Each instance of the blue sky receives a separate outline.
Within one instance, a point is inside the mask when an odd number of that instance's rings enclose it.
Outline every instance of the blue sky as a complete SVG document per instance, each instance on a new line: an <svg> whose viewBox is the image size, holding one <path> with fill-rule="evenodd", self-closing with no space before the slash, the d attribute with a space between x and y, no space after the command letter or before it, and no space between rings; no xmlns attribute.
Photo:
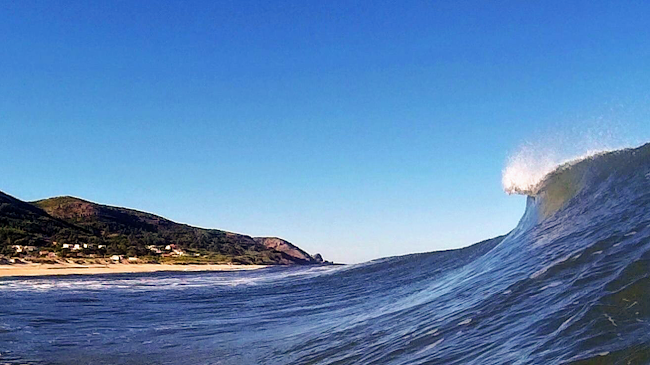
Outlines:
<svg viewBox="0 0 650 365"><path fill-rule="evenodd" d="M583 146L582 140L605 138L615 144L636 144L650 139L650 29L647 25L650 2L512 2L224 1L186 1L42 2L0 2L0 190L26 200L69 194L102 203L154 212L180 222L250 234L280 236L336 262L358 262L385 256L460 247L510 231L521 217L526 199L504 194L499 181L508 156L530 141L560 148Z"/></svg>

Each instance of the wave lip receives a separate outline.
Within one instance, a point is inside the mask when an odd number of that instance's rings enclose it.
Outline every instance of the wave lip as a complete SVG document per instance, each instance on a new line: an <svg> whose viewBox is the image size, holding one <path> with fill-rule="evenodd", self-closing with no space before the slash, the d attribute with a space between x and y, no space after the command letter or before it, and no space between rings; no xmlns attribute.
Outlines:
<svg viewBox="0 0 650 365"><path fill-rule="evenodd" d="M568 160L551 168L544 162L534 162L530 165L525 165L525 159L519 158L511 159L511 163L504 171L503 179L504 189L508 194L518 194L530 196L527 205L527 212L532 209L538 223L567 205L569 201L586 189L595 189L617 170L630 169L630 170L641 169L650 153L650 143L637 148L631 148L612 151L601 151L589 152L582 156Z"/></svg>
<svg viewBox="0 0 650 365"><path fill-rule="evenodd" d="M549 160L535 160L526 155L518 155L510 158L507 167L503 170L502 179L502 183L504 191L509 194L534 195L535 189L544 178L558 167L558 164Z"/></svg>
<svg viewBox="0 0 650 365"><path fill-rule="evenodd" d="M560 171L568 168L582 161L589 159L611 152L609 149L593 150L588 151L580 156L568 158L559 158L556 154L551 152L544 154L540 154L529 148L524 148L516 154L510 157L506 166L502 174L502 185L505 192L509 194L529 195L533 196L537 195L549 176Z"/></svg>

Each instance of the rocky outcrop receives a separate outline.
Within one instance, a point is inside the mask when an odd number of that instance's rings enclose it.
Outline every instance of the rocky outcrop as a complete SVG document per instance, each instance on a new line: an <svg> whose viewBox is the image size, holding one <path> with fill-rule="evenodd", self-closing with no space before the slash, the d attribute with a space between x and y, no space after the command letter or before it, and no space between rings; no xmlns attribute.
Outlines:
<svg viewBox="0 0 650 365"><path fill-rule="evenodd" d="M325 262L320 254L317 254L313 256L304 251L298 247L287 241L283 239L275 237L255 237L254 240L258 243L266 247L283 253L297 260L305 261L303 263L319 264Z"/></svg>

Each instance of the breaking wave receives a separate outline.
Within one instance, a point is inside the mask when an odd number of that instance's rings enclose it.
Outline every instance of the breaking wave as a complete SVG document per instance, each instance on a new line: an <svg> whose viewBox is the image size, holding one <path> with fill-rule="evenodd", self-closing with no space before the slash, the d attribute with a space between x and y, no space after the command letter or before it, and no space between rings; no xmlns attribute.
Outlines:
<svg viewBox="0 0 650 365"><path fill-rule="evenodd" d="M540 184L545 180L548 175L557 170L565 169L576 163L612 151L608 150L593 150L576 157L566 158L559 158L554 154L539 154L528 148L523 148L514 155L509 157L507 165L502 174L502 185L505 192L509 194L535 195Z"/></svg>
<svg viewBox="0 0 650 365"><path fill-rule="evenodd" d="M1 360L8 363L179 364L615 364L650 364L650 161L650 144L638 148L596 153L557 166L541 161L533 169L517 159L504 172L504 186L508 192L527 195L527 208L517 227L507 234L463 249L387 258L359 265L319 270L275 267L256 272L145 274L117 281L110 277L43 278L0 280L0 330ZM31 285L39 290L23 290Z"/></svg>

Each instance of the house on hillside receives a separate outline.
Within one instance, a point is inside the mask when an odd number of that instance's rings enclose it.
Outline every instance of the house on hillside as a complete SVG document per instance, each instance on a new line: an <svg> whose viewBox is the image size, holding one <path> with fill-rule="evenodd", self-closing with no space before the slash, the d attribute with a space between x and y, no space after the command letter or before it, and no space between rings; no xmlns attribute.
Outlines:
<svg viewBox="0 0 650 365"><path fill-rule="evenodd" d="M164 247L164 249L167 251L171 251L170 254L172 256L181 256L185 254L186 253L175 244L170 244ZM166 256L168 255L163 255Z"/></svg>
<svg viewBox="0 0 650 365"><path fill-rule="evenodd" d="M157 246L153 245L150 245L146 246L147 249L157 254L161 254L162 252Z"/></svg>
<svg viewBox="0 0 650 365"><path fill-rule="evenodd" d="M17 253L26 253L34 251L35 251L38 249L34 246L29 246L17 245L13 245L12 247L15 251Z"/></svg>

